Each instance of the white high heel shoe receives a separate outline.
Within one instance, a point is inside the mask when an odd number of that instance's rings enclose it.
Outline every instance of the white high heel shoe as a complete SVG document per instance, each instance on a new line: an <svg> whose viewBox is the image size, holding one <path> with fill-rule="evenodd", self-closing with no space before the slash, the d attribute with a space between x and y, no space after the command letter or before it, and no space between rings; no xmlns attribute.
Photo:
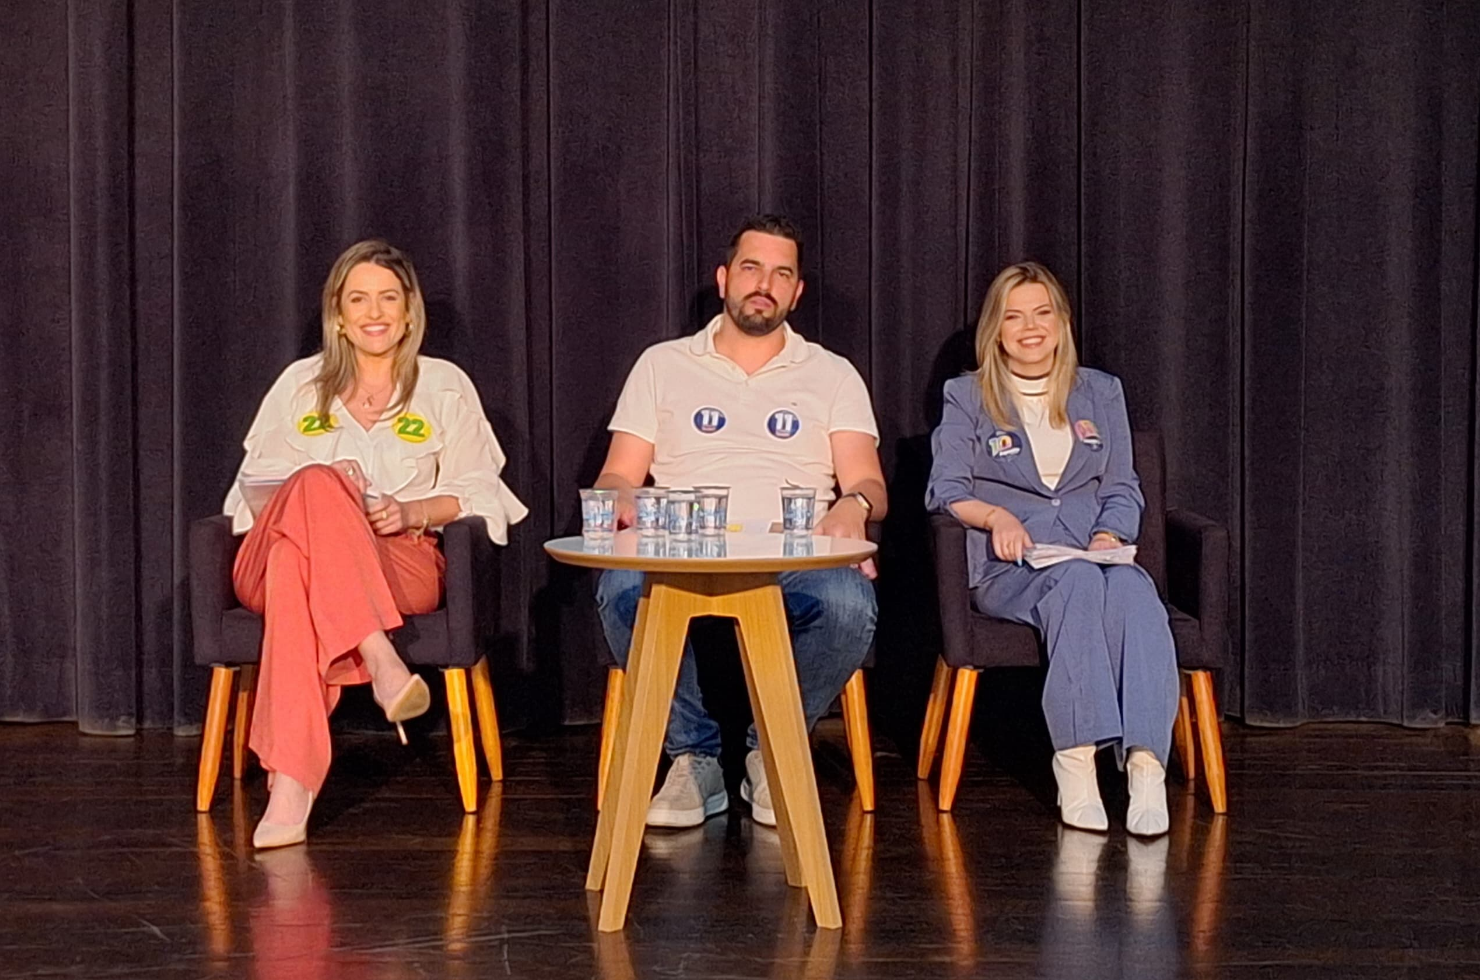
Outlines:
<svg viewBox="0 0 1480 980"><path fill-rule="evenodd" d="M316 795L310 790L309 800L302 819L299 823L291 825L271 824L263 820L258 823L253 835L253 848L260 850L283 847L303 843L306 839L306 829Z"/></svg>
<svg viewBox="0 0 1480 980"><path fill-rule="evenodd" d="M1088 745L1055 752L1053 763L1053 770L1058 786L1058 800L1062 821L1069 826L1088 831L1107 831L1108 819L1098 788L1095 763L1095 746Z"/></svg>
<svg viewBox="0 0 1480 980"><path fill-rule="evenodd" d="M1129 805L1127 813L1127 831L1135 835L1152 837L1167 833L1170 824L1165 786L1166 771L1153 753L1145 749L1135 748L1128 753L1126 764L1129 795Z"/></svg>

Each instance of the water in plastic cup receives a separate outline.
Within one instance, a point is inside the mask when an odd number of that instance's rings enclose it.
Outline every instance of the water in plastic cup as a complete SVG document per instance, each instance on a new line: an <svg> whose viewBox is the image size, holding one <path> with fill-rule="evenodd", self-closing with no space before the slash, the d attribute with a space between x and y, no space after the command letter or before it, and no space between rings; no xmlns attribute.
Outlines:
<svg viewBox="0 0 1480 980"><path fill-rule="evenodd" d="M688 538L694 534L697 503L697 497L693 490L670 490L667 496L666 507L666 529L671 538Z"/></svg>
<svg viewBox="0 0 1480 980"><path fill-rule="evenodd" d="M582 534L586 537L610 537L615 531L615 510L617 491L608 489L581 489L580 493L582 517Z"/></svg>
<svg viewBox="0 0 1480 980"><path fill-rule="evenodd" d="M811 532L814 524L816 493L815 488L785 487L781 489L782 515L782 530L787 533Z"/></svg>
<svg viewBox="0 0 1480 980"><path fill-rule="evenodd" d="M709 485L696 487L695 491L697 503L696 528L700 535L722 535L727 531L729 487Z"/></svg>
<svg viewBox="0 0 1480 980"><path fill-rule="evenodd" d="M637 556L649 558L666 556L666 549L667 539L659 533L651 535L639 536L636 550Z"/></svg>
<svg viewBox="0 0 1480 980"><path fill-rule="evenodd" d="M634 528L641 535L651 535L660 534L665 528L665 508L668 491L665 487L646 487L635 490L635 519Z"/></svg>

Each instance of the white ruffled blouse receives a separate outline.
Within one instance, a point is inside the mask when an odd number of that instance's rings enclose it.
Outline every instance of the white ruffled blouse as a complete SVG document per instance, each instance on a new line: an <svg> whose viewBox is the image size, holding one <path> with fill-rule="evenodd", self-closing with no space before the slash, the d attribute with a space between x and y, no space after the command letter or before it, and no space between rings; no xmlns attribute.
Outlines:
<svg viewBox="0 0 1480 980"><path fill-rule="evenodd" d="M419 378L410 404L395 416L383 418L366 431L336 396L331 405L329 428L322 427L314 413L316 396L312 382L318 371L320 354L291 363L269 390L245 439L245 454L237 477L284 478L306 465L356 459L373 487L403 502L452 495L460 502L460 516L483 516L491 540L506 545L508 526L522 520L529 512L500 477L506 459L485 415L477 392L468 376L451 361L419 356ZM240 535L251 528L254 517L242 497L239 482L234 482L224 504L224 513L233 519L233 531Z"/></svg>

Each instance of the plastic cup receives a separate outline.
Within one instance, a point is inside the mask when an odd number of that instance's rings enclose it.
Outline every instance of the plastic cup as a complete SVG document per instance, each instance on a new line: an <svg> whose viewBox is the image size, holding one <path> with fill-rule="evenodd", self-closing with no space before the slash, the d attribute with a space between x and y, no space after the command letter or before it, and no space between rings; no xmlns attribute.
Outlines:
<svg viewBox="0 0 1480 980"><path fill-rule="evenodd" d="M667 540L662 534L653 534L655 535L638 536L636 552L639 557L651 558L656 557L665 557L667 552L666 548Z"/></svg>
<svg viewBox="0 0 1480 980"><path fill-rule="evenodd" d="M609 537L615 532L615 510L617 491L608 489L581 489L580 493L582 520L582 536L593 538Z"/></svg>
<svg viewBox="0 0 1480 980"><path fill-rule="evenodd" d="M727 532L729 487L725 486L708 485L695 487L697 508L696 519L696 529L700 535L721 535Z"/></svg>
<svg viewBox="0 0 1480 980"><path fill-rule="evenodd" d="M782 528L785 533L805 533L813 530L815 513L816 493L815 488L784 487L780 490L782 507Z"/></svg>
<svg viewBox="0 0 1480 980"><path fill-rule="evenodd" d="M697 507L697 496L693 490L670 490L667 496L666 507L666 530L671 538L685 539L694 535Z"/></svg>
<svg viewBox="0 0 1480 980"><path fill-rule="evenodd" d="M665 509L668 491L665 487L645 487L635 490L635 517L634 528L641 535L654 535L662 533L665 528Z"/></svg>
<svg viewBox="0 0 1480 980"><path fill-rule="evenodd" d="M698 538L697 545L696 557L711 559L725 558L727 554L727 539L723 534L702 536Z"/></svg>

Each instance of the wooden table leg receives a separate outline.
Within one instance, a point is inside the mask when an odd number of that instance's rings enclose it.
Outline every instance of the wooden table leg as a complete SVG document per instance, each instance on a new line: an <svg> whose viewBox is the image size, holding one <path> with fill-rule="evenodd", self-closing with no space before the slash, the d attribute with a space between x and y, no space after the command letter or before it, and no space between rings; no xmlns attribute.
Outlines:
<svg viewBox="0 0 1480 980"><path fill-rule="evenodd" d="M639 599L625 673L624 684L616 712L615 730L608 736L612 739L611 764L603 782L604 788L598 814L597 828L585 888L595 892L604 886L609 862L615 810L615 798L625 760L627 738L631 727L635 681L641 658L640 651L646 640L651 576L645 576L643 595Z"/></svg>
<svg viewBox="0 0 1480 980"><path fill-rule="evenodd" d="M796 840L783 788L777 775L770 731L765 717L754 706L759 703L753 672L747 659L742 654L742 662L759 742L772 800L772 808L777 820L777 830L783 858L783 864L788 885L792 887L805 888L807 884L805 872L799 858ZM736 625L737 646L743 652L746 643L738 619Z"/></svg>
<svg viewBox="0 0 1480 980"><path fill-rule="evenodd" d="M630 703L624 698L625 736L618 745L608 795L598 823L598 848L593 848L593 866L588 875L588 887L596 874L601 823L609 820L609 856L598 929L607 933L624 927L649 802L689 625L697 607L693 596L664 576L650 574L645 577L646 618L641 647L633 650L629 665Z"/></svg>
<svg viewBox="0 0 1480 980"><path fill-rule="evenodd" d="M773 802L784 804L817 926L826 929L841 929L842 920L820 806L781 589L774 576L735 576L731 591L716 606L716 615L733 615L739 622L742 661L755 699L753 705L759 731L765 732L767 768ZM778 825L783 811L777 805Z"/></svg>

